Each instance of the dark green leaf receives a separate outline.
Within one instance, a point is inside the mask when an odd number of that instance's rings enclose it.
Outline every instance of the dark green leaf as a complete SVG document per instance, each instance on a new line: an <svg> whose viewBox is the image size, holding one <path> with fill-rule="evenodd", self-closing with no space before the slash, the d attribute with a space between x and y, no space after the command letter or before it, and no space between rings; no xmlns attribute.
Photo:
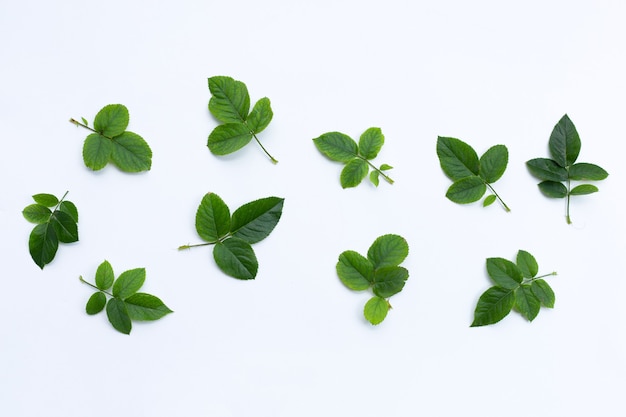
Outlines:
<svg viewBox="0 0 626 417"><path fill-rule="evenodd" d="M267 197L247 203L238 208L232 215L231 230L232 235L251 244L258 242L266 238L270 234L277 224L282 214L284 199L277 197Z"/></svg>
<svg viewBox="0 0 626 417"><path fill-rule="evenodd" d="M528 252L523 250L519 250L516 259L516 263L523 277L528 278L532 278L536 276L538 272L538 265L535 258Z"/></svg>
<svg viewBox="0 0 626 417"><path fill-rule="evenodd" d="M145 268L136 268L124 272L120 275L113 285L112 293L114 297L124 300L128 297L136 293L141 287L145 281L146 273Z"/></svg>
<svg viewBox="0 0 626 417"><path fill-rule="evenodd" d="M446 195L447 198L456 203L465 204L471 203L479 200L486 192L486 185L480 177L474 176L469 176L456 181L448 188Z"/></svg>
<svg viewBox="0 0 626 417"><path fill-rule="evenodd" d="M367 162L359 158L354 158L345 165L341 172L340 177L340 181L342 188L351 188L356 186L360 184L363 179L367 175L369 168Z"/></svg>
<svg viewBox="0 0 626 417"><path fill-rule="evenodd" d="M393 167L387 164L383 164L380 166L380 170L383 171L389 170L394 168Z"/></svg>
<svg viewBox="0 0 626 417"><path fill-rule="evenodd" d="M541 180L553 181L558 182L567 180L568 174L566 169L558 165L555 161L545 158L536 158L525 162L531 174Z"/></svg>
<svg viewBox="0 0 626 417"><path fill-rule="evenodd" d="M114 272L112 267L110 263L106 260L100 264L96 270L95 279L96 286L101 290L108 290L113 285L114 279Z"/></svg>
<svg viewBox="0 0 626 417"><path fill-rule="evenodd" d="M250 97L246 86L243 82L237 81L230 77L224 76L215 76L208 79L208 85L212 96L209 102L209 109L215 118L225 123L240 123L246 120L249 111L250 103Z"/></svg>
<svg viewBox="0 0 626 417"><path fill-rule="evenodd" d="M447 176L454 181L470 176L479 175L479 160L477 155L472 147L459 139L448 137L438 137L437 144L437 153L440 163L442 169Z"/></svg>
<svg viewBox="0 0 626 417"><path fill-rule="evenodd" d="M403 262L408 255L409 249L407 241L401 236L393 234L389 234L378 237L370 247L368 251L367 257L372 263L375 269L390 266L396 266Z"/></svg>
<svg viewBox="0 0 626 417"><path fill-rule="evenodd" d="M228 124L219 125L209 134L207 145L210 151L215 155L226 155L234 152L240 149L249 143L253 136L248 127L242 123L226 123Z"/></svg>
<svg viewBox="0 0 626 417"><path fill-rule="evenodd" d="M25 219L33 223L39 224L46 223L49 219L52 213L49 208L40 204L32 204L24 208L22 213Z"/></svg>
<svg viewBox="0 0 626 417"><path fill-rule="evenodd" d="M573 195L582 195L591 194L599 191L597 187L593 185L589 184L581 184L571 189L570 194Z"/></svg>
<svg viewBox="0 0 626 417"><path fill-rule="evenodd" d="M128 110L124 105L118 104L112 104L106 106L99 111L96 116L94 122L94 129L105 137L112 138L123 133L127 127L129 122L129 114Z"/></svg>
<svg viewBox="0 0 626 417"><path fill-rule="evenodd" d="M55 195L42 193L41 194L37 194L32 196L35 202L46 207L52 207L56 206L59 202L59 201Z"/></svg>
<svg viewBox="0 0 626 417"><path fill-rule="evenodd" d="M360 137L358 147L360 155L366 159L370 160L375 158L378 154L382 147L384 143L384 136L380 128L373 127L366 130Z"/></svg>
<svg viewBox="0 0 626 417"><path fill-rule="evenodd" d="M135 293L124 300L128 314L132 320L145 321L150 321L159 319L172 312L160 299L152 295L144 293Z"/></svg>
<svg viewBox="0 0 626 417"><path fill-rule="evenodd" d="M479 163L479 175L488 183L492 183L497 181L505 172L508 162L508 151L505 145L495 145L486 151L481 157Z"/></svg>
<svg viewBox="0 0 626 417"><path fill-rule="evenodd" d="M229 208L217 194L213 193L207 193L203 198L200 205L197 210L195 224L197 232L202 239L208 242L214 242L225 236L229 233L231 225L231 221Z"/></svg>
<svg viewBox="0 0 626 417"><path fill-rule="evenodd" d="M515 302L514 290L495 286L490 288L481 295L477 304L474 314L474 320L470 327L475 327L493 324L498 322L508 315Z"/></svg>
<svg viewBox="0 0 626 417"><path fill-rule="evenodd" d="M541 302L545 306L549 308L553 308L555 301L555 295L553 291L546 281L542 279L538 279L533 281L531 285L531 289L533 293Z"/></svg>
<svg viewBox="0 0 626 417"><path fill-rule="evenodd" d="M351 137L339 132L330 132L322 135L317 138L313 139L315 145L320 152L330 159L339 162L349 162L357 156L358 152L358 145Z"/></svg>
<svg viewBox="0 0 626 417"><path fill-rule="evenodd" d="M149 146L142 137L134 133L127 131L113 139L113 149L111 155L112 160L122 171L129 172L138 172L150 170L152 159L152 152Z"/></svg>
<svg viewBox="0 0 626 417"><path fill-rule="evenodd" d="M106 311L108 319L114 328L120 332L126 334L130 334L132 327L131 320L129 315L124 301L120 299L116 298L111 298L108 302L106 307Z"/></svg>
<svg viewBox="0 0 626 417"><path fill-rule="evenodd" d="M257 101L255 105L249 115L246 122L250 130L255 133L258 133L262 131L268 126L271 121L273 117L273 112L271 108L270 100L266 97L264 97Z"/></svg>
<svg viewBox="0 0 626 417"><path fill-rule="evenodd" d="M544 181L540 183L539 182L538 186L541 192L546 196L552 198L563 198L567 196L567 188L562 183L553 181Z"/></svg>
<svg viewBox="0 0 626 417"><path fill-rule="evenodd" d="M77 223L78 221L78 212L76 207L72 202L68 201L62 201L59 206L59 210L71 216L73 220Z"/></svg>
<svg viewBox="0 0 626 417"><path fill-rule="evenodd" d="M379 183L379 171L375 170L374 170L372 171L371 171L369 176L370 180L374 186L378 187Z"/></svg>
<svg viewBox="0 0 626 417"><path fill-rule="evenodd" d="M570 179L575 180L602 180L608 177L608 172L602 168L596 165L588 163L578 163L570 166L569 173Z"/></svg>
<svg viewBox="0 0 626 417"><path fill-rule="evenodd" d="M354 251L344 251L340 256L336 268L338 276L344 285L353 290L364 290L369 288L374 279L374 266L369 260L358 253Z"/></svg>
<svg viewBox="0 0 626 417"><path fill-rule="evenodd" d="M213 253L215 261L218 266L225 274L238 279L247 280L255 278L258 270L258 262L254 252L250 244L243 240L234 237L225 240L215 245Z"/></svg>
<svg viewBox="0 0 626 417"><path fill-rule="evenodd" d="M374 273L374 279L373 290L374 294L380 297L387 298L392 296L402 290L409 276L408 270L402 267L396 266L377 268Z"/></svg>
<svg viewBox="0 0 626 417"><path fill-rule="evenodd" d="M54 228L59 241L65 243L70 243L78 241L78 230L77 225L73 218L68 214L59 210L55 210L50 219L50 222Z"/></svg>
<svg viewBox="0 0 626 417"><path fill-rule="evenodd" d="M483 202L483 206L486 207L492 204L496 201L496 196L492 194L485 198Z"/></svg>
<svg viewBox="0 0 626 417"><path fill-rule="evenodd" d="M101 292L95 292L89 299L86 305L86 310L87 314L92 315L99 313L103 310L107 302L105 294Z"/></svg>
<svg viewBox="0 0 626 417"><path fill-rule="evenodd" d="M530 285L523 285L515 290L515 307L527 320L532 321L536 317L539 312L541 304L538 298L532 293Z"/></svg>
<svg viewBox="0 0 626 417"><path fill-rule="evenodd" d="M566 167L574 164L580 152L581 144L580 138L574 125L567 115L564 115L555 126L551 134L549 141L549 147L551 155L555 162L562 167Z"/></svg>
<svg viewBox="0 0 626 417"><path fill-rule="evenodd" d="M364 310L364 316L371 324L376 325L380 324L384 320L387 315L389 308L389 302L383 298L376 296L370 299L365 305Z"/></svg>
<svg viewBox="0 0 626 417"><path fill-rule="evenodd" d="M83 148L83 157L85 165L92 170L99 170L105 167L109 161L110 161L114 146L113 142L99 134L95 133L86 137Z"/></svg>
<svg viewBox="0 0 626 417"><path fill-rule="evenodd" d="M502 258L488 258L486 262L487 272L494 282L499 286L506 289L513 289L519 286L523 279L522 273L516 264L506 259Z"/></svg>
<svg viewBox="0 0 626 417"><path fill-rule="evenodd" d="M49 223L36 225L32 231L29 238L29 250L32 258L37 265L42 269L49 263L54 259L59 243L54 227Z"/></svg>

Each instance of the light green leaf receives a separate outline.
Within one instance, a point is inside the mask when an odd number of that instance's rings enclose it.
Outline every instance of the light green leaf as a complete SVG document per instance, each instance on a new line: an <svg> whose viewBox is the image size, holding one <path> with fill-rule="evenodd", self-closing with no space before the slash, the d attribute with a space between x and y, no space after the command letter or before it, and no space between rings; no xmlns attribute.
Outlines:
<svg viewBox="0 0 626 417"><path fill-rule="evenodd" d="M250 97L246 86L243 82L237 81L230 77L224 76L215 76L208 79L208 85L212 96L209 102L209 110L215 118L225 123L240 123L245 121L248 115L250 104Z"/></svg>
<svg viewBox="0 0 626 417"><path fill-rule="evenodd" d="M94 122L94 129L105 137L112 138L123 133L127 127L129 122L129 113L127 108L121 104L112 104L106 106L99 111L96 116Z"/></svg>
<svg viewBox="0 0 626 417"><path fill-rule="evenodd" d="M234 237L241 239L251 244L256 243L266 238L273 230L281 218L284 201L284 198L274 197L267 197L247 203L236 209L232 216L231 227L231 232Z"/></svg>
<svg viewBox="0 0 626 417"><path fill-rule="evenodd" d="M546 196L552 198L563 198L567 196L567 188L562 183L553 181L544 181L540 183L539 182L538 186L541 192Z"/></svg>
<svg viewBox="0 0 626 417"><path fill-rule="evenodd" d="M475 327L493 324L498 322L508 315L515 302L514 290L495 286L493 286L483 293L480 297L474 313L474 320L470 327Z"/></svg>
<svg viewBox="0 0 626 417"><path fill-rule="evenodd" d="M380 170L383 171L389 170L393 169L393 167L387 164L383 164L380 166Z"/></svg>
<svg viewBox="0 0 626 417"><path fill-rule="evenodd" d="M597 187L593 185L589 184L581 184L571 189L570 194L573 195L585 195L594 193L599 191Z"/></svg>
<svg viewBox="0 0 626 417"><path fill-rule="evenodd" d="M215 155L226 155L234 152L240 149L249 143L253 136L248 127L242 123L226 123L228 124L219 125L209 134L207 145L210 151Z"/></svg>
<svg viewBox="0 0 626 417"><path fill-rule="evenodd" d="M383 298L376 296L370 299L365 305L364 310L364 315L367 320L373 325L378 325L384 320L387 315L389 308L389 302Z"/></svg>
<svg viewBox="0 0 626 417"><path fill-rule="evenodd" d="M536 158L525 162L531 174L541 180L558 182L567 180L568 176L568 172L565 168L560 166L553 160L545 158Z"/></svg>
<svg viewBox="0 0 626 417"><path fill-rule="evenodd" d="M553 291L549 285L545 280L541 279L536 279L531 284L531 289L533 293L540 301L543 305L549 308L553 308L555 301L555 295Z"/></svg>
<svg viewBox="0 0 626 417"><path fill-rule="evenodd" d="M344 285L349 288L357 291L369 288L374 279L374 266L369 260L358 253L357 252L348 250L343 252L340 256L336 266L337 274Z"/></svg>
<svg viewBox="0 0 626 417"><path fill-rule="evenodd" d="M223 200L216 193L207 193L203 198L197 210L195 224L197 232L202 239L208 242L215 242L229 233L231 225L230 210Z"/></svg>
<svg viewBox="0 0 626 417"><path fill-rule="evenodd" d="M95 292L89 299L86 305L86 314L92 315L100 313L105 307L107 300L105 294L101 292Z"/></svg>
<svg viewBox="0 0 626 417"><path fill-rule="evenodd" d="M523 279L522 271L512 262L503 258L488 258L486 262L487 272L494 282L499 286L506 289L514 289L518 287Z"/></svg>
<svg viewBox="0 0 626 417"><path fill-rule="evenodd" d="M368 251L367 257L372 263L375 269L390 266L396 266L403 262L408 255L409 249L407 241L401 236L393 234L387 234L377 238L370 247Z"/></svg>
<svg viewBox="0 0 626 417"><path fill-rule="evenodd" d="M59 210L70 215L73 220L77 223L79 218L78 215L78 211L76 207L73 202L67 201L62 201L59 206Z"/></svg>
<svg viewBox="0 0 626 417"><path fill-rule="evenodd" d="M125 303L123 300L116 298L111 298L108 302L106 307L106 311L108 319L114 328L120 332L126 334L130 334L132 327L131 320L128 314L127 308Z"/></svg>
<svg viewBox="0 0 626 417"><path fill-rule="evenodd" d="M402 267L396 266L389 266L387 267L377 268L374 273L374 278L373 291L375 295L385 298L391 297L402 290L409 276L408 270Z"/></svg>
<svg viewBox="0 0 626 417"><path fill-rule="evenodd" d="M55 210L50 218L50 222L54 228L59 241L65 243L70 243L78 241L78 230L77 225L73 218L68 214L59 210Z"/></svg>
<svg viewBox="0 0 626 417"><path fill-rule="evenodd" d="M29 237L29 251L34 262L42 269L54 259L59 243L54 227L49 223L43 223L34 227Z"/></svg>
<svg viewBox="0 0 626 417"><path fill-rule="evenodd" d="M447 176L454 181L470 176L474 176L479 174L479 160L477 154L471 146L460 140L455 138L439 136L437 140L437 153L440 163L442 169Z"/></svg>
<svg viewBox="0 0 626 417"><path fill-rule="evenodd" d="M320 152L333 161L344 162L348 162L354 159L358 153L358 145L351 137L339 132L330 132L323 134L313 140L315 145Z"/></svg>
<svg viewBox="0 0 626 417"><path fill-rule="evenodd" d="M384 143L384 136L380 128L375 127L371 127L364 132L360 137L358 146L359 152L361 156L368 160L374 159L378 154L382 147Z"/></svg>
<svg viewBox="0 0 626 417"><path fill-rule="evenodd" d="M129 317L133 320L144 321L150 321L157 320L172 312L160 299L152 295L144 293L135 293L124 300Z"/></svg>
<svg viewBox="0 0 626 417"><path fill-rule="evenodd" d="M541 304L538 298L532 293L530 285L523 285L515 290L515 307L527 320L531 321L538 315L540 308Z"/></svg>
<svg viewBox="0 0 626 417"><path fill-rule="evenodd" d="M83 146L83 157L85 165L89 168L95 171L104 168L107 164L110 161L114 146L113 142L99 134L95 133L87 136Z"/></svg>
<svg viewBox="0 0 626 417"><path fill-rule="evenodd" d="M588 163L578 163L573 165L569 169L569 175L570 179L575 180L602 180L608 178L608 172L602 168L596 165Z"/></svg>
<svg viewBox="0 0 626 417"><path fill-rule="evenodd" d="M56 196L55 196L51 194L42 193L31 196L35 202L46 207L52 207L56 206L59 202L59 201Z"/></svg>
<svg viewBox="0 0 626 417"><path fill-rule="evenodd" d="M516 263L523 277L528 278L532 278L536 276L538 272L538 265L536 260L533 255L528 252L523 250L519 250L516 259Z"/></svg>
<svg viewBox="0 0 626 417"><path fill-rule="evenodd" d="M89 126L89 124L87 120L83 117L81 117L81 119L83 123L85 126Z"/></svg>
<svg viewBox="0 0 626 417"><path fill-rule="evenodd" d="M96 286L101 290L108 290L113 285L114 279L114 272L112 267L110 263L106 260L100 264L96 270L95 279Z"/></svg>
<svg viewBox="0 0 626 417"><path fill-rule="evenodd" d="M562 167L571 166L577 160L581 146L581 141L575 126L566 114L559 121L555 126L551 134L549 141L549 147L551 155L555 162Z"/></svg>
<svg viewBox="0 0 626 417"><path fill-rule="evenodd" d="M262 131L268 126L271 121L273 117L273 112L271 108L270 100L266 97L264 97L257 101L255 105L249 115L246 122L250 130L255 133L258 133Z"/></svg>
<svg viewBox="0 0 626 417"><path fill-rule="evenodd" d="M486 151L481 157L479 163L479 175L488 183L492 183L501 178L506 169L508 162L508 149L503 145L495 145Z"/></svg>
<svg viewBox="0 0 626 417"><path fill-rule="evenodd" d="M480 177L474 176L469 176L456 181L448 188L446 195L448 199L456 203L463 204L471 203L479 200L486 192L486 185Z"/></svg>
<svg viewBox="0 0 626 417"><path fill-rule="evenodd" d="M145 281L146 273L145 268L136 268L124 272L120 275L113 285L112 293L114 297L124 300L128 297L136 293L141 287Z"/></svg>
<svg viewBox="0 0 626 417"><path fill-rule="evenodd" d="M372 171L371 171L369 176L370 180L374 186L378 187L379 183L379 171L375 170L374 170Z"/></svg>
<svg viewBox="0 0 626 417"><path fill-rule="evenodd" d="M214 258L217 265L225 274L238 279L247 280L255 278L258 270L258 262L254 252L250 244L243 240L235 237L232 237L216 244L213 251Z"/></svg>
<svg viewBox="0 0 626 417"><path fill-rule="evenodd" d="M112 160L122 171L129 172L138 172L150 170L152 160L152 152L146 141L140 136L132 132L127 131L113 139L113 147L111 155Z"/></svg>
<svg viewBox="0 0 626 417"><path fill-rule="evenodd" d="M496 201L496 196L492 194L491 194L485 198L483 202L483 207L486 207L492 204Z"/></svg>
<svg viewBox="0 0 626 417"><path fill-rule="evenodd" d="M354 158L345 165L341 172L340 177L340 181L342 188L350 188L355 187L360 184L363 179L367 175L369 168L367 162L359 158Z"/></svg>
<svg viewBox="0 0 626 417"><path fill-rule="evenodd" d="M52 211L47 207L43 205L39 204L32 204L24 208L22 212L24 218L30 222L38 224L46 223L49 219L52 213Z"/></svg>

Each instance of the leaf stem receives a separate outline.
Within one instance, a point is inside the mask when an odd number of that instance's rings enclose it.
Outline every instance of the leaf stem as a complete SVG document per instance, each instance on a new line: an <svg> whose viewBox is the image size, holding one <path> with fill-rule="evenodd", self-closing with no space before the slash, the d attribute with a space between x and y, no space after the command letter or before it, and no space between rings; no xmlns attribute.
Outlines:
<svg viewBox="0 0 626 417"><path fill-rule="evenodd" d="M114 296L109 292L104 290L103 290L92 284L84 280L82 276L79 276L79 280L83 283L84 283L90 286L98 291L102 292L112 297Z"/></svg>
<svg viewBox="0 0 626 417"><path fill-rule="evenodd" d="M370 161L359 155L355 155L359 158L363 160L371 167L375 170L379 172L379 174L383 176L383 177L389 184L393 184L394 182L394 180L392 179L381 170L372 164Z"/></svg>
<svg viewBox="0 0 626 417"><path fill-rule="evenodd" d="M194 247L197 247L206 246L218 243L219 241L217 242L207 242L198 244L188 245L183 245L178 247L178 250L185 250L190 249Z"/></svg>
<svg viewBox="0 0 626 417"><path fill-rule="evenodd" d="M567 224L572 224L571 218L570 215L570 209L571 181L569 177L569 173L568 171L567 188L567 193L566 214L566 220Z"/></svg>
<svg viewBox="0 0 626 417"><path fill-rule="evenodd" d="M277 164L278 162L266 149L259 140L254 132L251 132L254 138L259 145L266 154L270 159L273 164Z"/></svg>
<svg viewBox="0 0 626 417"><path fill-rule="evenodd" d="M536 277L533 278L533 280L535 280L543 278L550 276L556 276L558 272L554 271L553 272Z"/></svg>
<svg viewBox="0 0 626 417"><path fill-rule="evenodd" d="M86 129L102 136L108 139L112 140L114 139L110 137L105 135L101 132L99 132L88 126L72 118L69 121L75 125L78 126L82 127Z"/></svg>
<svg viewBox="0 0 626 417"><path fill-rule="evenodd" d="M501 198L497 193L493 187L489 183L485 182L485 183L487 186L493 193L503 206L506 212L510 212L511 211L510 209Z"/></svg>

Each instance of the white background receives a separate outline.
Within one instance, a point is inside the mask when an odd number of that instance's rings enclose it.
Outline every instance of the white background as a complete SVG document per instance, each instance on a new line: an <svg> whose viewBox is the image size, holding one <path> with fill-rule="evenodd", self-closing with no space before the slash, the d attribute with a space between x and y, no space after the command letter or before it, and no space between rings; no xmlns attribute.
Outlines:
<svg viewBox="0 0 626 417"><path fill-rule="evenodd" d="M623 416L626 363L623 181L626 7L622 1L280 1L2 1L0 5L0 185L0 416L380 416ZM194 228L195 211L204 193L217 192L232 209L251 200L273 195L285 198L283 217L271 236L254 246L260 265L256 281L236 281L216 268L209 247L177 252L178 245L201 242ZM486 257L514 258L519 248L534 253L542 273L559 272L549 279L557 298L555 309L543 309L532 324L515 312L493 327L469 328L478 296L491 285L485 270ZM394 308L380 326L370 326L361 314L368 295L347 290L335 275L337 255L348 248L364 253L378 235L398 233L409 241L409 279L403 291L391 299ZM208 111L207 77L225 74L246 82L253 102L268 95L276 117L259 138L280 163L273 166L255 143L228 157L214 157L205 146L208 134L217 124ZM564 223L565 202L542 197L524 162L534 157L548 157L547 142L553 126L567 112L583 139L579 161L597 163L611 173L597 194L572 199L573 226ZM494 187L511 208L454 205L443 196L450 183L439 167L435 147L437 135L459 137L481 153L497 142L508 146L510 167ZM109 259L116 273L142 266L148 270L143 291L159 296L176 312L157 322L135 324L129 337L114 331L103 315L87 316L83 306L92 292L77 276L91 279L102 260ZM124 103L131 112L130 129L147 139L154 153L152 171L131 176L111 166L95 173L84 167L80 150L88 132L68 123L69 117L93 119L98 110L108 103ZM338 185L341 165L323 158L310 140L334 129L356 138L371 125L381 127L387 141L375 162L392 164L395 183L344 190ZM29 257L27 241L32 226L20 214L35 193L65 193L80 211L79 243L61 245L54 261L41 271Z"/></svg>

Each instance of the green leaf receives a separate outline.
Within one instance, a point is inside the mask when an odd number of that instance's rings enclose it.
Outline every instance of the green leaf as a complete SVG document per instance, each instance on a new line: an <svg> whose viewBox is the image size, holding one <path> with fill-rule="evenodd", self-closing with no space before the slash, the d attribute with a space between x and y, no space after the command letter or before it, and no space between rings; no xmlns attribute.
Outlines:
<svg viewBox="0 0 626 417"><path fill-rule="evenodd" d="M374 278L373 291L375 295L385 298L391 297L402 290L409 276L408 270L402 267L396 266L389 266L387 267L377 268L374 273Z"/></svg>
<svg viewBox="0 0 626 417"><path fill-rule="evenodd" d="M152 160L152 152L146 141L140 136L132 132L127 131L116 137L112 141L113 147L111 155L112 160L122 171L129 172L138 172L150 170Z"/></svg>
<svg viewBox="0 0 626 417"><path fill-rule="evenodd" d="M114 279L114 272L112 267L110 263L106 260L100 264L96 270L95 279L96 286L101 290L108 290L113 285Z"/></svg>
<svg viewBox="0 0 626 417"><path fill-rule="evenodd" d="M231 227L231 232L234 237L241 239L251 244L256 243L264 239L270 234L277 224L282 214L284 199L277 197L267 197L247 203L236 209L232 216Z"/></svg>
<svg viewBox="0 0 626 417"><path fill-rule="evenodd" d="M73 220L77 223L78 221L78 211L76 207L72 202L68 201L62 201L59 206L59 210L70 215Z"/></svg>
<svg viewBox="0 0 626 417"><path fill-rule="evenodd" d="M111 298L108 302L106 307L106 311L108 319L114 328L120 332L126 334L130 334L132 327L130 316L129 316L125 302L123 300L116 298Z"/></svg>
<svg viewBox="0 0 626 417"><path fill-rule="evenodd" d="M405 260L408 255L409 249L407 241L401 236L393 234L389 234L378 237L370 247L367 254L367 258L371 261L375 269L390 266L396 266Z"/></svg>
<svg viewBox="0 0 626 417"><path fill-rule="evenodd" d="M59 243L54 227L49 223L43 223L34 227L29 237L29 250L32 258L37 265L42 269L54 259Z"/></svg>
<svg viewBox="0 0 626 417"><path fill-rule="evenodd" d="M83 123L85 126L89 126L89 124L87 120L83 117L81 117L81 119Z"/></svg>
<svg viewBox="0 0 626 417"><path fill-rule="evenodd" d="M523 279L522 271L512 262L503 258L488 258L486 262L487 272L494 282L499 286L506 289L514 289L518 287Z"/></svg>
<svg viewBox="0 0 626 417"><path fill-rule="evenodd" d="M226 155L234 152L240 149L249 143L253 136L248 127L242 123L229 123L227 124L219 125L209 134L207 145L210 151L215 155Z"/></svg>
<svg viewBox="0 0 626 417"><path fill-rule="evenodd" d="M358 145L351 137L339 132L330 132L323 134L313 140L315 145L320 152L333 161L344 162L348 162L354 159L358 153Z"/></svg>
<svg viewBox="0 0 626 417"><path fill-rule="evenodd" d="M367 162L359 158L354 158L345 165L341 172L340 177L340 181L342 188L351 188L356 186L360 184L363 179L367 175L369 168Z"/></svg>
<svg viewBox="0 0 626 417"><path fill-rule="evenodd" d="M37 194L32 196L35 202L46 207L52 207L56 206L59 202L58 198L51 194L40 193L42 194Z"/></svg>
<svg viewBox="0 0 626 417"><path fill-rule="evenodd" d="M558 182L567 180L568 176L567 170L559 165L551 159L543 158L536 158L525 162L531 174L541 180L553 181Z"/></svg>
<svg viewBox="0 0 626 417"><path fill-rule="evenodd" d="M99 134L95 133L87 136L83 146L83 157L85 165L89 168L95 171L104 168L110 160L113 152L114 144L110 139L106 138Z"/></svg>
<svg viewBox="0 0 626 417"><path fill-rule="evenodd" d="M337 273L342 283L349 288L357 291L364 290L370 287L374 279L374 267L371 261L354 251L349 250L343 252L339 257L339 258L336 268Z"/></svg>
<svg viewBox="0 0 626 417"><path fill-rule="evenodd" d="M383 171L389 170L393 169L393 167L387 164L383 164L380 166L380 170Z"/></svg>
<svg viewBox="0 0 626 417"><path fill-rule="evenodd" d="M372 127L364 132L360 137L358 146L359 152L361 156L368 160L374 159L378 154L382 147L384 143L384 136L380 128Z"/></svg>
<svg viewBox="0 0 626 417"><path fill-rule="evenodd" d="M128 110L124 105L118 104L112 104L106 106L99 111L96 116L94 122L94 129L105 137L112 138L123 133L127 127L129 122L129 114Z"/></svg>
<svg viewBox="0 0 626 417"><path fill-rule="evenodd" d="M540 301L543 305L549 308L553 308L555 301L555 295L553 291L549 285L545 280L541 279L536 279L531 284L531 289L533 293Z"/></svg>
<svg viewBox="0 0 626 417"><path fill-rule="evenodd" d="M440 163L442 169L447 176L454 181L470 176L479 175L479 160L477 154L471 146L460 140L455 138L439 136L437 142L437 153Z"/></svg>
<svg viewBox="0 0 626 417"><path fill-rule="evenodd" d="M531 321L538 315L540 308L541 304L538 298L532 293L530 285L523 285L515 290L515 307L527 320Z"/></svg>
<svg viewBox="0 0 626 417"><path fill-rule="evenodd" d="M77 225L73 218L68 214L59 210L55 210L50 218L50 222L54 228L59 241L65 243L70 243L78 241L78 230Z"/></svg>
<svg viewBox="0 0 626 417"><path fill-rule="evenodd" d="M588 163L578 163L573 165L569 169L569 175L570 179L575 180L605 180L608 176L608 172L602 168L596 165Z"/></svg>
<svg viewBox="0 0 626 417"><path fill-rule="evenodd" d="M33 223L40 224L48 222L52 212L49 208L43 205L39 204L32 204L26 207L25 207L22 213L25 219Z"/></svg>
<svg viewBox="0 0 626 417"><path fill-rule="evenodd" d="M195 224L197 232L202 239L208 242L215 242L229 233L231 225L230 210L223 200L216 193L207 193L203 198L197 210Z"/></svg>
<svg viewBox="0 0 626 417"><path fill-rule="evenodd" d="M546 196L552 198L563 198L567 196L567 188L562 183L553 181L544 181L540 183L539 182L538 186L541 192Z"/></svg>
<svg viewBox="0 0 626 417"><path fill-rule="evenodd" d="M364 315L367 320L373 325L377 325L384 321L390 307L388 301L381 297L375 296L370 299L365 305L364 310Z"/></svg>
<svg viewBox="0 0 626 417"><path fill-rule="evenodd" d="M564 115L555 126L550 136L549 143L549 147L551 155L555 162L562 167L571 166L577 160L581 146L581 141L574 125L567 115Z"/></svg>
<svg viewBox="0 0 626 417"><path fill-rule="evenodd" d="M215 76L208 79L208 85L212 96L209 102L209 110L213 115L217 119L224 123L240 123L246 120L249 111L250 103L250 97L246 86L243 82L237 81L230 77L226 76Z"/></svg>
<svg viewBox="0 0 626 417"><path fill-rule="evenodd" d="M124 300L128 314L132 320L145 321L150 321L157 320L172 312L160 299L152 295L144 293L135 293Z"/></svg>
<svg viewBox="0 0 626 417"><path fill-rule="evenodd" d="M235 237L232 237L216 244L213 251L215 261L218 266L225 274L238 279L247 280L255 278L258 270L258 262L254 252L250 244L243 240Z"/></svg>
<svg viewBox="0 0 626 417"><path fill-rule="evenodd" d="M528 278L532 278L536 276L538 272L538 265L535 258L528 252L523 250L519 250L516 259L516 263L523 277Z"/></svg>
<svg viewBox="0 0 626 417"><path fill-rule="evenodd" d="M508 315L515 302L514 290L495 286L493 286L483 293L479 299L474 314L474 320L470 327L475 327L493 324L498 322Z"/></svg>
<svg viewBox="0 0 626 417"><path fill-rule="evenodd" d="M582 195L591 194L599 191L597 187L593 185L589 184L582 184L575 187L570 191L570 195Z"/></svg>
<svg viewBox="0 0 626 417"><path fill-rule="evenodd" d="M112 293L114 297L124 300L128 297L136 293L141 287L145 281L146 273L145 268L136 268L124 272L120 275L113 285Z"/></svg>
<svg viewBox="0 0 626 417"><path fill-rule="evenodd" d="M447 189L446 197L453 202L461 204L468 204L479 200L486 192L486 185L480 177L474 176L469 176L456 181Z"/></svg>
<svg viewBox="0 0 626 417"><path fill-rule="evenodd" d="M105 294L101 292L95 292L89 299L86 305L86 310L87 314L92 315L100 313L105 307L107 300Z"/></svg>
<svg viewBox="0 0 626 417"><path fill-rule="evenodd" d="M374 186L378 187L379 183L379 171L375 170L374 170L372 171L371 171L369 176L370 180Z"/></svg>
<svg viewBox="0 0 626 417"><path fill-rule="evenodd" d="M271 121L273 117L273 112L271 108L270 100L266 97L264 97L257 101L251 112L248 117L246 122L250 130L255 133L258 133L262 131L268 126Z"/></svg>
<svg viewBox="0 0 626 417"><path fill-rule="evenodd" d="M486 207L492 204L496 201L496 196L492 194L491 194L484 199L483 203L483 207Z"/></svg>
<svg viewBox="0 0 626 417"><path fill-rule="evenodd" d="M479 175L488 183L492 183L497 181L505 172L508 162L508 149L503 145L495 145L486 151L481 157L479 163Z"/></svg>

